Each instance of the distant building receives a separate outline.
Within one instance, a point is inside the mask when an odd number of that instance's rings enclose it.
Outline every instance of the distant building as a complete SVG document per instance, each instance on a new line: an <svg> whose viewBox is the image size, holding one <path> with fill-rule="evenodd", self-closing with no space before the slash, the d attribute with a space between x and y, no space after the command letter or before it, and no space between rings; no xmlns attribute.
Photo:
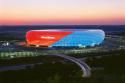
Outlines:
<svg viewBox="0 0 125 83"><path fill-rule="evenodd" d="M33 46L40 47L38 46L53 47L80 47L93 46L98 45L102 43L105 37L105 34L103 30L97 29L91 29L93 30L89 29L49 29L47 30L31 30L27 32L26 37L27 43L29 46Z"/></svg>

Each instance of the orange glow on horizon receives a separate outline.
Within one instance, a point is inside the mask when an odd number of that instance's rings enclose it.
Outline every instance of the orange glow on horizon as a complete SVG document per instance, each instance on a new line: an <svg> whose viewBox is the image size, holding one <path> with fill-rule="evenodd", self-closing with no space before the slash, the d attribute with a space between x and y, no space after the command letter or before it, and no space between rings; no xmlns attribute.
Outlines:
<svg viewBox="0 0 125 83"><path fill-rule="evenodd" d="M125 0L86 0L47 0L20 0L12 0L14 1L6 0L0 0L0 25L39 25L49 25L64 24L79 24L84 25L88 24L92 25L97 24L125 24L125 4L124 6Z"/></svg>
<svg viewBox="0 0 125 83"><path fill-rule="evenodd" d="M97 24L101 25L116 23L113 25L117 24L115 25L120 24L118 25L123 24L125 24L125 18L102 18L104 19L98 18L100 19L67 19L59 20L61 19L57 20L56 19L52 19L48 20L50 19L46 20L29 20L31 19L27 20L23 19L21 20L15 19L17 20L11 19L7 20L9 19L4 20L6 19L2 20L0 18L0 23L3 25L41 25L39 24L44 25L54 25L54 24L56 25L61 24L65 24L63 25L67 24L65 25L69 24L73 25L77 24L75 25L79 24L77 25L83 25L81 24L86 25L86 24L89 25L87 24L94 25L96 24L99 25Z"/></svg>

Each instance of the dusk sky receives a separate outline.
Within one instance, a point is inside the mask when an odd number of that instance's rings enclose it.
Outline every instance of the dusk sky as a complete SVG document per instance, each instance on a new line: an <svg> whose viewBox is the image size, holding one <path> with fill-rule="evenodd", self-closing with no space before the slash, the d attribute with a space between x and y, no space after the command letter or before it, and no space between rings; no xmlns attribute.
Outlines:
<svg viewBox="0 0 125 83"><path fill-rule="evenodd" d="M0 0L0 25L40 25L55 25L59 24L64 25L86 25L104 25L108 24L115 25L120 25L125 24L125 0Z"/></svg>

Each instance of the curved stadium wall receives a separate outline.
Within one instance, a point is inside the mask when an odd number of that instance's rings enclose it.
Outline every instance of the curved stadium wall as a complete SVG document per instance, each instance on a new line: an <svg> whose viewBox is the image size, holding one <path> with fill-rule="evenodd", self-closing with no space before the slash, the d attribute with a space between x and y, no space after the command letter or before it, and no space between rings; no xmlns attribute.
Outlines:
<svg viewBox="0 0 125 83"><path fill-rule="evenodd" d="M62 29L54 30L48 29L50 30L31 30L27 32L26 37L26 38L28 45L42 46L53 47L80 47L93 46L98 45L102 43L105 37L105 34L103 30L98 29L90 30L92 29L87 30L89 29Z"/></svg>

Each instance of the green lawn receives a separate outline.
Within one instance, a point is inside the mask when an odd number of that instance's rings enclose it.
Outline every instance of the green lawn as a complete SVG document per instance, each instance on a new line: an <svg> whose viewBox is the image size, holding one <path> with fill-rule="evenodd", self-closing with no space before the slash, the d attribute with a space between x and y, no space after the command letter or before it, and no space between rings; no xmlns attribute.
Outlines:
<svg viewBox="0 0 125 83"><path fill-rule="evenodd" d="M26 69L24 70L10 71L4 72L0 72L0 83L125 83L125 50L117 50L119 51L114 51L99 53L90 53L86 54L87 57L86 62L92 69L92 76L89 78L83 78L81 77L82 73L79 67L73 63L69 62L63 63L58 61L63 61L63 59L55 57L41 56L26 58L27 57L22 58L18 58L6 60L0 60L0 64L2 67L3 63L5 65L11 65L20 64L18 63L24 64L43 62L43 64L39 65L35 65L35 66L32 70L30 67L26 67ZM83 58L82 54L76 54L77 57L81 58L81 57ZM52 63L53 61L57 61L57 63ZM69 55L72 56L72 55L73 54ZM78 55L80 56L77 56ZM102 57L99 57L100 56Z"/></svg>

